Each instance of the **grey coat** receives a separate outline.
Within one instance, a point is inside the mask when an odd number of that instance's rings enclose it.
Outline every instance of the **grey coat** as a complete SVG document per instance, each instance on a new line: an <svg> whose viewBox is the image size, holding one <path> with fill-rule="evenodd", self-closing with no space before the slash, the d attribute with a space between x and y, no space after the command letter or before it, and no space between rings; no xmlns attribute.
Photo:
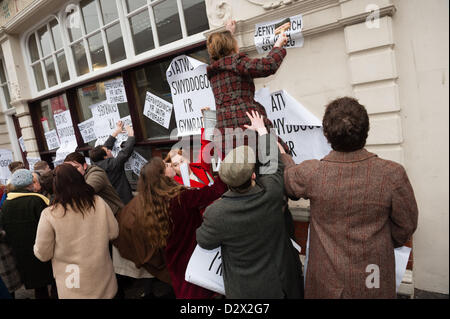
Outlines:
<svg viewBox="0 0 450 319"><path fill-rule="evenodd" d="M103 169L106 173L110 182L117 192L121 200L125 205L129 203L133 197L131 187L125 173L124 165L131 155L133 151L135 143L135 136L130 136L125 142L124 146L115 158L109 158L99 161L95 162L95 166L96 165ZM105 144L103 145L109 149L113 148L116 138L110 135Z"/></svg>
<svg viewBox="0 0 450 319"><path fill-rule="evenodd" d="M303 298L303 286L301 274L301 265L298 253L292 246L285 224L283 207L284 203L284 182L283 173L284 167L278 156L279 152L275 151L270 160L279 162L275 173L269 174L262 174L268 172L266 167L261 167L260 175L257 179L257 183L249 192L242 194L231 191L226 192L221 198L209 206L205 211L203 224L197 230L197 242L203 249L213 249L221 245L222 253L222 264L226 298ZM276 139L272 137L270 141L277 151ZM269 140L269 135L263 136L259 140Z"/></svg>

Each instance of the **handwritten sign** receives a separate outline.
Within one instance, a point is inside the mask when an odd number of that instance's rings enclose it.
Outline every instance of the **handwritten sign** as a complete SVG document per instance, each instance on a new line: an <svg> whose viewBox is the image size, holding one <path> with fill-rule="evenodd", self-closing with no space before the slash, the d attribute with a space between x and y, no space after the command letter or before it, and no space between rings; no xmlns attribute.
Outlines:
<svg viewBox="0 0 450 319"><path fill-rule="evenodd" d="M91 111L95 122L94 126L94 130L97 138L108 136L115 130L117 122L120 120L120 116L118 108L116 104L110 104L105 101L103 101L96 104L90 106Z"/></svg>
<svg viewBox="0 0 450 319"><path fill-rule="evenodd" d="M264 53L268 53L272 49L280 34L275 35L275 25L284 19L256 24L255 27L254 42L257 50L260 54ZM304 43L304 39L302 33L303 26L303 22L302 15L297 15L289 18L290 20L291 26L285 33L288 39L287 43L284 48L302 47Z"/></svg>
<svg viewBox="0 0 450 319"><path fill-rule="evenodd" d="M60 147L60 143L59 138L55 129L45 133L45 138L47 143L48 149L48 150L52 150Z"/></svg>
<svg viewBox="0 0 450 319"><path fill-rule="evenodd" d="M11 150L5 149L0 149L0 183L4 185L6 185L7 180L11 177L11 173L9 170L8 166L13 160L13 154Z"/></svg>
<svg viewBox="0 0 450 319"><path fill-rule="evenodd" d="M206 69L207 65L202 62L185 55L181 55L173 59L166 73L167 80L171 89L172 98L178 133L178 136L184 136L200 134L203 123L201 108L210 107L210 109L215 110L215 100L207 74Z"/></svg>
<svg viewBox="0 0 450 319"><path fill-rule="evenodd" d="M172 113L173 105L153 94L147 91L144 107L143 114L153 121L167 129L169 128L171 115Z"/></svg>
<svg viewBox="0 0 450 319"><path fill-rule="evenodd" d="M74 130L72 122L71 115L69 110L67 110L54 115L55 124L59 139L61 144L74 143L76 143L76 139Z"/></svg>
<svg viewBox="0 0 450 319"><path fill-rule="evenodd" d="M84 143L88 143L92 141L97 139L95 132L94 125L95 127L95 120L96 119L92 118L78 124L79 129L83 139Z"/></svg>
<svg viewBox="0 0 450 319"><path fill-rule="evenodd" d="M264 88L255 92L255 100L262 104L265 108L268 117L272 122L277 133L290 149L294 162L298 164L305 160L314 159L321 159L331 151L331 148L323 133L321 122L300 103L283 90L270 93L269 88Z"/></svg>
<svg viewBox="0 0 450 319"><path fill-rule="evenodd" d="M185 280L192 283L225 296L223 277L221 249L220 247L212 250L206 250L197 245L189 261L185 274Z"/></svg>
<svg viewBox="0 0 450 319"><path fill-rule="evenodd" d="M121 78L119 79L115 79L104 83L105 87L105 92L108 105L109 104L127 103L127 99L126 92L124 86L123 79Z"/></svg>
<svg viewBox="0 0 450 319"><path fill-rule="evenodd" d="M125 164L125 170L132 170L138 177L140 174L140 172L142 168L147 162L145 158L135 151L133 151L133 152L128 160Z"/></svg>

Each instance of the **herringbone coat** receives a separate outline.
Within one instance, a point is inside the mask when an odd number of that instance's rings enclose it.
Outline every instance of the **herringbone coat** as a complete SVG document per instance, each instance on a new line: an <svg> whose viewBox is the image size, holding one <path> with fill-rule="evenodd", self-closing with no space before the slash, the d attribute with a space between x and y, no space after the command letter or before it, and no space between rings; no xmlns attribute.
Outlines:
<svg viewBox="0 0 450 319"><path fill-rule="evenodd" d="M304 198L310 199L311 212L309 257L306 274L305 291L305 298L396 298L394 247L401 247L410 239L417 226L418 210L413 190L404 168L400 164L380 158L364 149L353 152L345 153L333 151L321 160L307 160L296 166L289 156L284 154L282 159L286 166L285 173L285 186L288 196L293 199ZM377 282L372 277L377 275L375 265L379 270L379 288L369 288Z"/></svg>

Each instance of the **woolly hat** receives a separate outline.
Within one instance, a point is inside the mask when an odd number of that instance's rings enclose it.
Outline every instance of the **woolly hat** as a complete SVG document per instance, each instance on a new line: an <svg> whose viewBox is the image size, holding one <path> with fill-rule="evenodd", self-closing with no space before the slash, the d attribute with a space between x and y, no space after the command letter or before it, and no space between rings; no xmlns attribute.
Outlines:
<svg viewBox="0 0 450 319"><path fill-rule="evenodd" d="M256 157L253 149L247 146L239 146L228 153L220 165L219 171L219 175L222 181L228 185L232 187L237 187L242 185L250 179L255 168Z"/></svg>
<svg viewBox="0 0 450 319"><path fill-rule="evenodd" d="M17 189L18 188L24 188L28 186L33 183L33 177L32 172L26 169L19 169L12 174L10 183Z"/></svg>

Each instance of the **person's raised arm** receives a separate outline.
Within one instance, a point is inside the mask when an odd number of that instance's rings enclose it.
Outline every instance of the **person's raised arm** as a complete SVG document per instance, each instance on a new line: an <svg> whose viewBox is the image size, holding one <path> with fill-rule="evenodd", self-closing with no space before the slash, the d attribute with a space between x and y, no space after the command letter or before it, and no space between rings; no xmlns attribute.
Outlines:
<svg viewBox="0 0 450 319"><path fill-rule="evenodd" d="M120 164L122 167L129 158L133 152L135 143L134 131L132 127L128 125L124 127L126 131L128 136L127 140L125 142L124 146L119 152L115 159L115 160L119 166Z"/></svg>
<svg viewBox="0 0 450 319"><path fill-rule="evenodd" d="M107 148L110 149L112 149L116 140L116 137L122 132L123 128L123 123L122 121L118 121L116 124L116 129L108 138L103 145Z"/></svg>
<svg viewBox="0 0 450 319"><path fill-rule="evenodd" d="M286 55L286 49L283 48L287 41L286 35L283 32L279 37L277 41L272 49L266 57L260 58L251 59L246 56L242 56L242 57L236 60L236 69L239 73L244 75L248 75L254 78L261 77L265 77L269 76L273 74L277 71Z"/></svg>

